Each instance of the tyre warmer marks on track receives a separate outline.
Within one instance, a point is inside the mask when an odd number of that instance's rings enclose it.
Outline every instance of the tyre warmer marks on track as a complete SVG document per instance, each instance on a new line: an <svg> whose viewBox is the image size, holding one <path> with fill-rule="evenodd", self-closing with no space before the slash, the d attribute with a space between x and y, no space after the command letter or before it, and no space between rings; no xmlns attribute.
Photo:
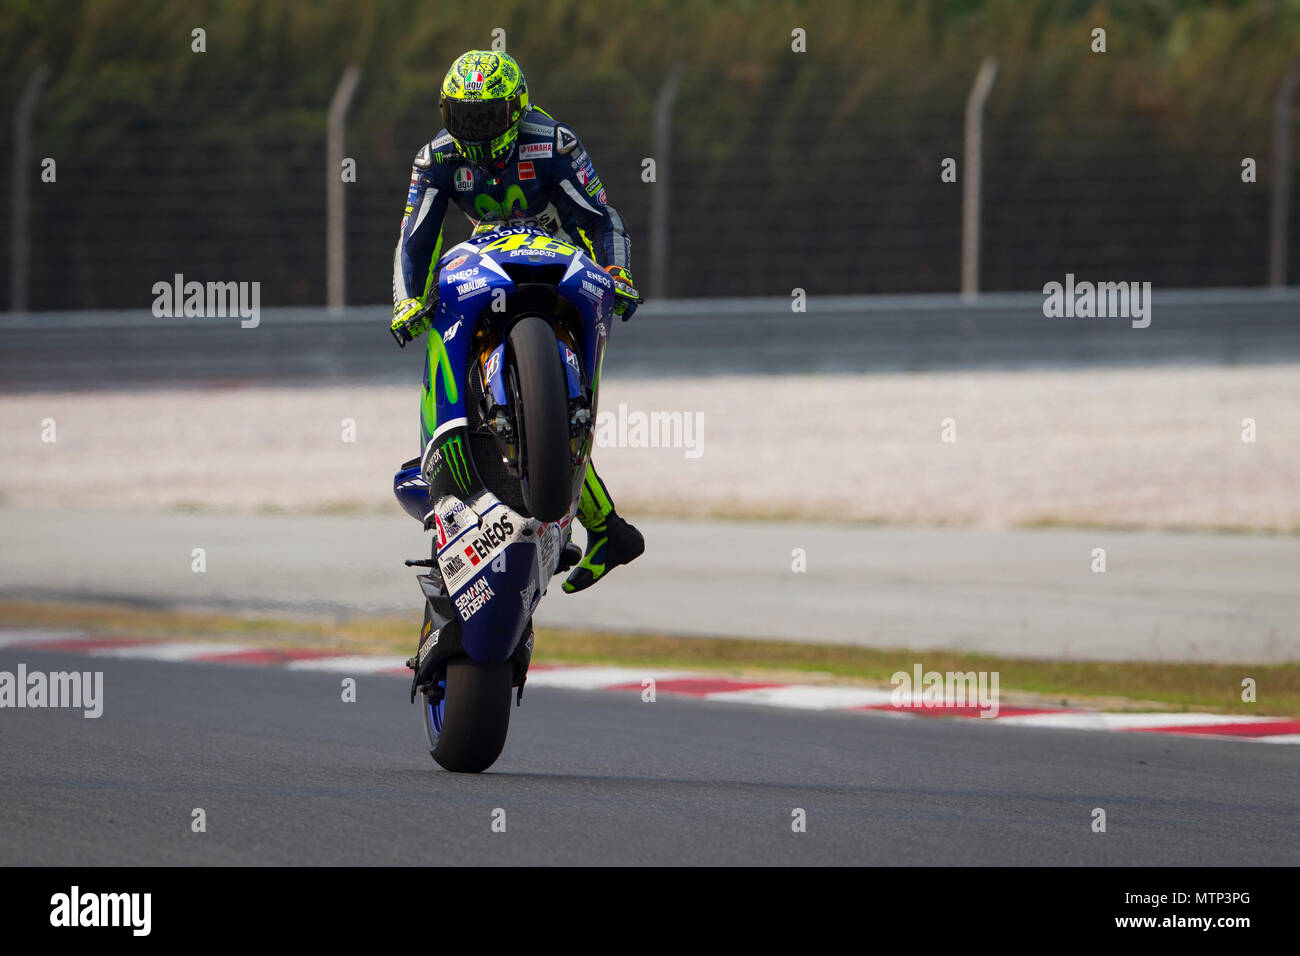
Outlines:
<svg viewBox="0 0 1300 956"><path fill-rule="evenodd" d="M890 716L971 719L998 725L1205 736L1259 742L1300 744L1300 720L1199 713L1116 713L1067 708L998 707L996 717L982 717L979 709L971 706L896 707L890 689L837 685L799 684L649 668L534 664L529 672L528 687L642 693L651 679L656 694L680 695L710 701L817 711L867 711ZM79 632L0 628L0 648L172 662L281 667L292 670L335 673L409 676L404 657L346 654L306 649L274 648L238 643L148 640L125 637L89 636Z"/></svg>

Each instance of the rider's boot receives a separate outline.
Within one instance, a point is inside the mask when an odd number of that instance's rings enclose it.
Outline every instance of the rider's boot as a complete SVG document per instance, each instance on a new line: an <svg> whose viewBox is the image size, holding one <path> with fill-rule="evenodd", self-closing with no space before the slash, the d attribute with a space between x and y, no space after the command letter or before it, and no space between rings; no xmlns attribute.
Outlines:
<svg viewBox="0 0 1300 956"><path fill-rule="evenodd" d="M630 562L644 552L644 539L640 532L615 512L613 503L593 467L589 466L580 498L578 517L587 532L586 550L581 560L563 583L563 590L568 593L584 590L608 574L613 568Z"/></svg>

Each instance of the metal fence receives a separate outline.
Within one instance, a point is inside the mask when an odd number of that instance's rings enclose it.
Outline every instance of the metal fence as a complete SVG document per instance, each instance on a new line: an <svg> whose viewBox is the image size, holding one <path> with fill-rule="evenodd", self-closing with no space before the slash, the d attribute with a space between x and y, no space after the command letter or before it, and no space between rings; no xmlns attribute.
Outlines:
<svg viewBox="0 0 1300 956"><path fill-rule="evenodd" d="M293 101L280 89L258 91L275 115L253 140L228 135L244 119L231 111L229 87L194 88L186 110L93 117L75 144L49 139L44 118L76 101L79 80L65 76L34 113L25 171L14 168L17 146L0 157L15 187L3 196L5 223L30 222L26 252L13 246L14 228L3 230L0 261L26 264L31 309L128 308L147 304L152 284L178 273L202 280L261 281L266 304L309 305L327 301L326 102ZM784 117L777 137L762 120L782 103L753 103L728 82L696 83L687 75L670 109L693 122L673 136L666 211L666 294L673 297L785 295L798 286L812 295L957 291L961 270L963 181L941 181L945 157L964 165L964 102L865 96L850 115L815 106ZM1024 111L1014 91L994 86L985 123L980 288L989 291L1035 289L1070 272L1098 279L1151 281L1157 286L1259 286L1267 282L1275 127L1264 120L1233 139L1187 143L1169 135L1170 120L1121 103L1103 115L1049 115ZM437 130L432 99L426 111L379 125L357 110L347 117L344 153L356 161L357 179L342 189L347 211L346 302L381 302L388 299L392 256L413 153ZM657 149L651 116L638 142L621 137L602 121L622 108L614 93L592 88L579 97L547 96L562 84L542 76L534 82L540 104L579 129L634 237L634 266L646 269L653 196L668 183L642 181L643 160ZM1283 260L1291 279L1300 276L1300 242L1288 242ZM51 153L58 161L58 182L42 183L38 163ZM1300 203L1291 203L1285 220L1290 236L1300 235ZM725 162L700 129L712 130L730 144ZM1241 181L1243 156L1258 161L1258 182ZM13 265L0 278L0 302L12 300ZM1284 174L1290 194L1300 193L1300 162ZM449 242L465 234L462 216L449 215ZM22 83L14 82L5 98L16 119ZM1293 146L1300 131L1287 128L1283 140Z"/></svg>

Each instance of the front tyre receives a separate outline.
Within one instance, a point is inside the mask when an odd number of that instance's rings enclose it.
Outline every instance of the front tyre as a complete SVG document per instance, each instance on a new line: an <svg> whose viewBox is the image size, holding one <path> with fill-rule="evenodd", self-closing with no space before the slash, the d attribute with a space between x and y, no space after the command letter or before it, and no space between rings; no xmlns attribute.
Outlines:
<svg viewBox="0 0 1300 956"><path fill-rule="evenodd" d="M511 703L513 667L510 661L492 665L466 659L448 662L443 699L435 705L423 699L424 720L431 756L441 766L450 772L476 773L485 770L493 764L502 752L508 732Z"/></svg>
<svg viewBox="0 0 1300 956"><path fill-rule="evenodd" d="M556 336L548 323L538 316L525 316L514 325L508 337L518 389L515 409L523 439L524 461L523 495L530 514L541 521L559 521L568 515L573 499L573 484L568 413L568 389L563 365L558 353Z"/></svg>

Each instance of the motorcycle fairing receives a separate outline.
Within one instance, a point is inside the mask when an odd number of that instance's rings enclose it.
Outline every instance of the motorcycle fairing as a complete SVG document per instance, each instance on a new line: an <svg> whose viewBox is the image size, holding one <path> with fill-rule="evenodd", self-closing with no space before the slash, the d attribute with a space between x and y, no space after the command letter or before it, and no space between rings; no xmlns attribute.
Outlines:
<svg viewBox="0 0 1300 956"><path fill-rule="evenodd" d="M566 520L544 524L513 511L483 486L469 452L466 398L474 332L481 323L529 312L551 316L561 299L579 319L555 340L570 400L590 397L594 423L595 395L614 308L613 280L582 250L537 228L522 226L476 236L448 250L438 261L440 303L428 334L421 415L422 456L419 462L407 462L394 478L394 490L403 508L436 533L439 582L430 575L420 577L439 637L419 671L461 652L485 664L509 660L527 629L528 620L545 591L565 546L591 447L590 430L575 472L575 501ZM485 389L497 405L507 405L504 370L506 327L483 368Z"/></svg>

